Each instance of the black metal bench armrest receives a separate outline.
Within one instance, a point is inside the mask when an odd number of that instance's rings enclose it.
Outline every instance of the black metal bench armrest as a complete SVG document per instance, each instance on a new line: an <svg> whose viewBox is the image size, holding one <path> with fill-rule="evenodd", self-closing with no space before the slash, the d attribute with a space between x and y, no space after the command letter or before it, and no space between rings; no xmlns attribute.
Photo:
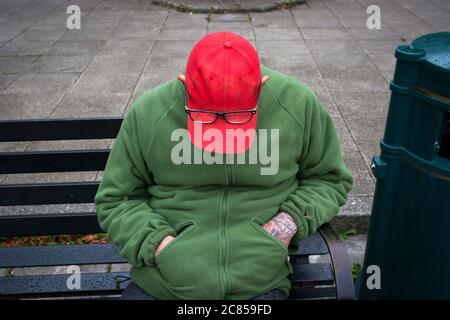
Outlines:
<svg viewBox="0 0 450 320"><path fill-rule="evenodd" d="M336 232L332 228L329 224L325 224L320 227L318 231L325 241L329 251L334 271L337 299L340 300L354 300L354 287L352 275L352 268L347 251Z"/></svg>

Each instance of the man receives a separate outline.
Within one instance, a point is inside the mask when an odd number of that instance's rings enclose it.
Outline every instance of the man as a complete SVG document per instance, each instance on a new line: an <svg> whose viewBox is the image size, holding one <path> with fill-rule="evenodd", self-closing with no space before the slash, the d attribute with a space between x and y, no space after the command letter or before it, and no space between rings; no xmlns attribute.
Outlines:
<svg viewBox="0 0 450 320"><path fill-rule="evenodd" d="M331 220L345 202L352 185L352 177L343 162L334 123L313 92L296 80L261 66L255 49L241 36L226 31L207 35L196 44L189 56L185 73L143 94L127 113L109 157L95 201L100 225L132 266L131 274L132 282L122 295L125 299L282 299L287 297L290 286L288 276L292 271L288 258L289 250L296 250L298 242L316 231L319 226Z"/></svg>

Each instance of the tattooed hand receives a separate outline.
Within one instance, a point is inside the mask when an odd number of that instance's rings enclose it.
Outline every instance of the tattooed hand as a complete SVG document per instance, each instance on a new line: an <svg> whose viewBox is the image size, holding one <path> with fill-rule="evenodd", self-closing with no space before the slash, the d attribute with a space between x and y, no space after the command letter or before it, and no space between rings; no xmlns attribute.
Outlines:
<svg viewBox="0 0 450 320"><path fill-rule="evenodd" d="M289 245L290 241L297 231L297 227L292 217L288 214L284 212L281 212L273 218L262 226L265 230L273 236L279 239L286 247Z"/></svg>

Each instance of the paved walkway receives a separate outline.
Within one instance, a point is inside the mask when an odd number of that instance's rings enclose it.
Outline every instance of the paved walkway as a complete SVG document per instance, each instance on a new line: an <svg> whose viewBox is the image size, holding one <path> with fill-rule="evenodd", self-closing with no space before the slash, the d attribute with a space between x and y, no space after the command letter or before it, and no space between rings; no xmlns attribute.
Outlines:
<svg viewBox="0 0 450 320"><path fill-rule="evenodd" d="M389 98L388 82L392 77L395 60L393 55L396 47L420 35L450 29L450 0L311 0L294 8L263 13L237 14L196 14L182 13L142 1L60 0L33 1L27 0L5 0L0 3L0 119L121 116L141 93L177 75L184 66L189 52L195 42L206 33L221 30L229 30L242 34L255 45L264 64L288 74L306 83L317 93L335 120L343 147L346 163L355 176L355 186L337 221L343 229L353 223L359 231L364 231L371 206L374 184L369 168L371 156L378 153L378 142L382 137ZM107 147L111 141L66 143L16 143L0 144L0 150L35 150L53 148L76 148ZM11 183L15 181L64 181L79 178L87 180L100 179L98 173L86 173L0 176L1 183ZM66 30L66 7L74 2L81 6L81 30ZM366 6L377 3L381 8L382 30L368 30L366 26ZM71 209L63 206L56 209L63 211Z"/></svg>

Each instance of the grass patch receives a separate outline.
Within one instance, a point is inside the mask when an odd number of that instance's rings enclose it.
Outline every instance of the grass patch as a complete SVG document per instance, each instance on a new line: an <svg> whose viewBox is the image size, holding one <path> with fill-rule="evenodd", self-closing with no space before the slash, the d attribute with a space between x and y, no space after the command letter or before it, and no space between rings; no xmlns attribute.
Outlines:
<svg viewBox="0 0 450 320"><path fill-rule="evenodd" d="M353 229L350 229L339 234L339 238L342 240L347 240L349 237L357 235L357 230L355 228L351 228Z"/></svg>
<svg viewBox="0 0 450 320"><path fill-rule="evenodd" d="M355 281L358 275L361 271L361 267L362 268L360 264L358 263L353 263L352 270L352 276L354 281Z"/></svg>

